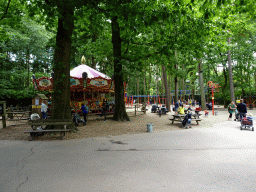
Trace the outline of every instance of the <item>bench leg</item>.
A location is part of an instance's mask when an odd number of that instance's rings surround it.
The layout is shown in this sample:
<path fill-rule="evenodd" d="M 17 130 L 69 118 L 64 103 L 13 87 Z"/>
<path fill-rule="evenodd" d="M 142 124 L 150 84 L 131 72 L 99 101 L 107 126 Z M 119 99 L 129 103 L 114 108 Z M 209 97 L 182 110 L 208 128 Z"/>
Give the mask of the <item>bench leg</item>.
<path fill-rule="evenodd" d="M 197 125 L 199 125 L 199 121 L 195 121 L 197 122 Z"/>
<path fill-rule="evenodd" d="M 63 140 L 65 135 L 65 132 L 60 132 L 60 139 Z"/>
<path fill-rule="evenodd" d="M 31 140 L 34 140 L 35 138 L 35 133 L 30 132 Z"/>

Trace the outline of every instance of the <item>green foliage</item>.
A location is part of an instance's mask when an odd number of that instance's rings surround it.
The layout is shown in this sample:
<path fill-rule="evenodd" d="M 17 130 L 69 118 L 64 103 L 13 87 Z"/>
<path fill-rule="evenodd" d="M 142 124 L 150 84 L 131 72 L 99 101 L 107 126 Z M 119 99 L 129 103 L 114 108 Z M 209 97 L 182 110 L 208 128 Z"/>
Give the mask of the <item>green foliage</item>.
<path fill-rule="evenodd" d="M 223 69 L 227 69 L 227 51 L 231 50 L 232 56 L 234 81 L 236 96 L 255 94 L 255 66 L 256 38 L 255 15 L 256 5 L 253 0 L 244 1 L 224 0 L 212 1 L 208 0 L 158 1 L 139 1 L 135 0 L 127 1 L 95 1 L 91 5 L 90 1 L 77 1 L 69 0 L 65 2 L 54 0 L 45 1 L 37 0 L 26 1 L 22 0 L 12 0 L 6 15 L 7 1 L 0 1 L 0 56 L 1 72 L 0 87 L 1 91 L 0 98 L 9 97 L 21 98 L 30 96 L 33 92 L 30 78 L 33 72 L 39 77 L 43 75 L 47 76 L 52 69 L 52 64 L 57 24 L 57 17 L 62 18 L 61 11 L 66 6 L 75 7 L 75 26 L 72 38 L 71 57 L 71 68 L 80 64 L 83 54 L 89 66 L 95 66 L 111 77 L 113 73 L 113 49 L 111 31 L 111 18 L 117 15 L 121 34 L 122 50 L 122 59 L 124 79 L 128 84 L 128 94 L 135 94 L 136 82 L 139 81 L 140 93 L 147 92 L 152 88 L 156 93 L 158 77 L 158 85 L 161 93 L 162 71 L 158 70 L 163 63 L 166 68 L 167 74 L 171 76 L 172 82 L 174 77 L 178 77 L 180 83 L 179 87 L 182 87 L 180 79 L 188 80 L 194 85 L 190 88 L 198 88 L 197 81 L 198 59 L 202 59 L 204 80 L 205 86 L 208 80 L 219 82 L 222 91 L 216 94 L 216 98 L 224 98 L 227 102 L 229 98 L 229 85 L 224 76 Z M 146 92 L 144 89 L 144 75 L 146 80 Z M 229 36 L 232 40 L 230 44 L 226 43 Z"/>

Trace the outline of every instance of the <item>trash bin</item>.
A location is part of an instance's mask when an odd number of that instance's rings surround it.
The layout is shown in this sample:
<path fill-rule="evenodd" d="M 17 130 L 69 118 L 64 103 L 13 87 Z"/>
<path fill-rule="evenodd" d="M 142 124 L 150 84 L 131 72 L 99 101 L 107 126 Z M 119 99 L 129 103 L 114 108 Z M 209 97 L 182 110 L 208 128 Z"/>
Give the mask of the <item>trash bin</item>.
<path fill-rule="evenodd" d="M 147 124 L 147 132 L 153 132 L 153 124 Z"/>

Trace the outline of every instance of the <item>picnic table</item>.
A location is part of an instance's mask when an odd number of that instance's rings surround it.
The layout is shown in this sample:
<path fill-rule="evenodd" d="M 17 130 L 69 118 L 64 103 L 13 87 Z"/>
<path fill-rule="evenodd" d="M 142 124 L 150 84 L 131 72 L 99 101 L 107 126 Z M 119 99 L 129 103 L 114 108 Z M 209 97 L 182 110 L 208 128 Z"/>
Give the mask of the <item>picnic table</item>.
<path fill-rule="evenodd" d="M 26 112 L 24 111 L 17 111 L 13 112 L 6 112 L 8 118 L 10 118 L 12 120 L 20 120 L 24 117 L 26 116 Z"/>
<path fill-rule="evenodd" d="M 173 114 L 175 115 L 171 115 L 174 117 L 170 119 L 172 122 L 173 125 L 174 121 L 182 122 L 184 118 L 186 115 L 187 114 Z M 202 120 L 198 117 L 202 114 L 190 114 L 192 115 L 192 119 L 190 120 L 195 121 L 196 121 L 197 125 L 199 125 L 199 121 L 200 121 Z"/>
<path fill-rule="evenodd" d="M 24 131 L 24 133 L 29 133 L 31 137 L 31 140 L 34 140 L 38 133 L 60 133 L 60 139 L 62 140 L 64 137 L 66 132 L 70 132 L 70 129 L 66 129 L 67 125 L 71 125 L 72 123 L 72 121 L 71 120 L 57 119 L 53 119 L 51 120 L 30 120 L 28 123 L 29 125 L 34 126 L 50 125 L 57 126 L 64 126 L 64 129 L 52 129 L 44 130 L 46 129 L 38 130 L 32 130 Z"/>

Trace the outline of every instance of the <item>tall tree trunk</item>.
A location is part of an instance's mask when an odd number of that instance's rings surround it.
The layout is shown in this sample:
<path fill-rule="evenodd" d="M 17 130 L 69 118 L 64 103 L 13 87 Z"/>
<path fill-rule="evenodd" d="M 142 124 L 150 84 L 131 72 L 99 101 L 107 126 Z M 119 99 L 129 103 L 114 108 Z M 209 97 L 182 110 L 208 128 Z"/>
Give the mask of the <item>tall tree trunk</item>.
<path fill-rule="evenodd" d="M 169 80 L 168 78 L 169 92 L 169 97 L 170 103 L 172 106 L 172 95 L 171 82 L 171 76 L 170 75 L 168 76 Z"/>
<path fill-rule="evenodd" d="M 166 70 L 164 65 L 162 65 L 163 77 L 165 89 L 166 103 L 166 107 L 168 110 L 169 112 L 170 110 L 170 96 L 168 83 L 167 78 Z"/>
<path fill-rule="evenodd" d="M 254 82 L 255 80 L 254 84 L 254 88 L 256 88 L 256 69 L 254 69 Z"/>
<path fill-rule="evenodd" d="M 69 7 L 61 7 L 62 12 L 59 13 L 58 24 L 57 34 L 56 39 L 56 47 L 54 55 L 54 62 L 53 69 L 54 73 L 53 82 L 53 89 L 54 91 L 52 95 L 54 100 L 52 101 L 53 105 L 52 112 L 53 114 L 52 119 L 71 119 L 70 97 L 70 64 L 71 46 L 72 34 L 74 26 L 74 10 Z"/>
<path fill-rule="evenodd" d="M 235 103 L 235 96 L 234 89 L 233 80 L 232 67 L 231 56 L 231 52 L 229 49 L 228 53 L 228 57 L 229 73 L 229 77 L 230 91 L 231 101 L 234 101 Z M 228 44 L 230 44 L 231 40 L 230 36 L 228 39 Z"/>
<path fill-rule="evenodd" d="M 176 74 L 174 78 L 175 88 L 175 102 L 179 101 L 178 100 L 178 79 Z M 175 70 L 177 70 L 177 64 L 174 65 Z"/>
<path fill-rule="evenodd" d="M 139 89 L 140 91 L 139 86 L 139 82 L 140 78 L 139 77 L 139 73 L 137 73 L 136 83 L 137 87 L 136 85 L 137 89 L 136 90 L 136 95 L 139 95 Z M 138 99 L 138 98 L 137 97 L 137 99 Z"/>
<path fill-rule="evenodd" d="M 145 73 L 146 75 L 146 71 L 144 68 L 143 82 L 143 95 L 147 95 L 146 90 L 146 77 Z M 141 98 L 144 100 L 141 102 L 146 102 L 146 97 Z"/>
<path fill-rule="evenodd" d="M 226 98 L 226 94 L 225 91 L 227 87 L 228 81 L 228 77 L 226 76 L 228 76 L 225 68 L 223 68 L 224 82 L 224 86 L 223 84 L 222 90 L 224 101 L 224 108 L 228 107 L 228 103 L 229 104 L 227 100 L 224 98 Z"/>
<path fill-rule="evenodd" d="M 96 63 L 95 58 L 93 55 L 91 59 L 92 63 L 92 68 L 96 70 Z M 93 43 L 96 42 L 97 37 L 97 33 L 98 32 L 94 31 L 92 37 L 92 41 Z"/>
<path fill-rule="evenodd" d="M 130 120 L 126 112 L 125 104 L 124 100 L 124 96 L 123 73 L 121 59 L 121 44 L 120 29 L 117 16 L 113 16 L 112 19 L 111 25 L 112 29 L 112 41 L 113 45 L 114 65 L 114 72 L 115 92 L 115 110 L 113 118 L 114 120 L 119 121 L 127 120 L 128 121 Z"/>
<path fill-rule="evenodd" d="M 158 97 L 159 93 L 159 91 L 158 80 L 159 82 L 158 77 L 159 79 L 158 72 L 158 66 L 156 66 L 157 75 L 156 76 L 156 94 Z M 157 102 L 159 105 L 159 100 L 157 96 L 156 100 L 156 104 Z"/>
<path fill-rule="evenodd" d="M 183 77 L 182 80 L 182 88 L 183 90 L 182 95 L 182 99 L 185 99 L 186 91 L 185 92 L 186 88 L 185 84 L 186 86 L 185 81 L 185 77 Z M 183 63 L 182 68 L 182 70 L 185 71 L 185 67 Z"/>
<path fill-rule="evenodd" d="M 162 99 L 160 99 L 160 100 L 163 105 L 164 101 L 163 100 L 165 92 L 164 87 L 165 87 L 164 84 L 163 71 L 162 73 L 162 79 L 161 77 L 162 81 L 162 89 L 161 87 L 162 91 Z"/>
<path fill-rule="evenodd" d="M 149 93 L 148 93 L 150 96 L 150 91 L 151 77 L 151 67 L 149 63 L 149 74 L 148 85 L 148 89 Z"/>
<path fill-rule="evenodd" d="M 179 79 L 179 87 L 182 89 L 184 88 L 181 86 L 182 82 L 182 79 Z M 181 89 L 179 93 L 180 94 L 179 97 L 180 95 L 180 100 L 182 100 L 183 89 L 182 91 Z"/>
<path fill-rule="evenodd" d="M 28 75 L 27 84 L 27 92 L 29 88 L 30 77 L 30 73 L 28 72 L 30 72 L 29 59 L 30 55 L 29 52 L 29 48 L 27 48 L 26 58 L 27 70 Z"/>
<path fill-rule="evenodd" d="M 202 60 L 197 60 L 199 61 L 198 64 L 199 81 L 200 86 L 201 102 L 202 110 L 206 110 L 206 107 L 205 94 L 203 79 L 203 75 L 202 64 Z"/>

